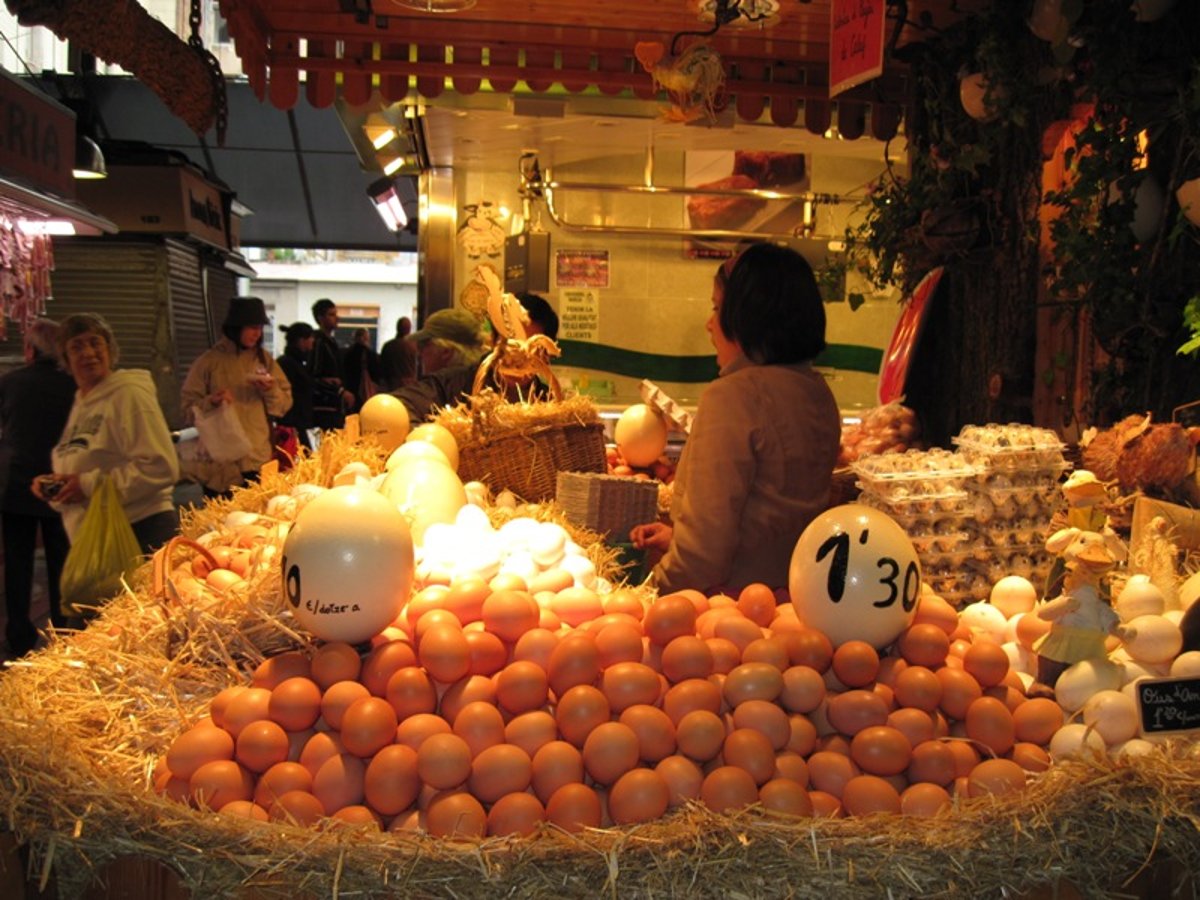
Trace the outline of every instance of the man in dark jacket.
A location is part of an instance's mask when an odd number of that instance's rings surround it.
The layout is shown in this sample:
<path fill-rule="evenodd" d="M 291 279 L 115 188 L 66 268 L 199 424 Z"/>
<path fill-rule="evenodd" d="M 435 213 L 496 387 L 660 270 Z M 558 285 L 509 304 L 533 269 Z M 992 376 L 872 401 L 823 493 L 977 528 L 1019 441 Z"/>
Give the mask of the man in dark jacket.
<path fill-rule="evenodd" d="M 313 380 L 313 426 L 322 430 L 339 429 L 344 426 L 346 410 L 352 407 L 354 396 L 344 388 L 344 374 L 342 368 L 342 352 L 333 336 L 338 324 L 338 310 L 336 304 L 327 297 L 316 301 L 312 307 L 313 317 L 318 326 L 310 368 L 310 375 Z"/>
<path fill-rule="evenodd" d="M 59 609 L 59 580 L 69 545 L 60 515 L 33 495 L 29 487 L 36 476 L 51 471 L 50 450 L 57 443 L 72 407 L 76 386 L 71 376 L 59 368 L 56 345 L 58 323 L 39 318 L 26 331 L 24 347 L 26 365 L 0 377 L 0 519 L 3 527 L 4 583 L 7 612 L 6 636 L 11 653 L 19 657 L 35 647 L 38 637 L 30 616 L 36 541 L 40 526 L 45 556 L 51 621 L 57 629 L 67 625 Z"/>

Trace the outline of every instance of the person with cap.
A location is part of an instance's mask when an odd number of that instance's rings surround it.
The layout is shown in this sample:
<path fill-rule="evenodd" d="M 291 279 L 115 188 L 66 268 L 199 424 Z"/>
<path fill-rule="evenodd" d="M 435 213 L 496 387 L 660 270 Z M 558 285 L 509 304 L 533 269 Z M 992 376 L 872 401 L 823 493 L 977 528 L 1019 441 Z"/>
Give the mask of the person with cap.
<path fill-rule="evenodd" d="M 76 387 L 72 377 L 59 367 L 56 341 L 59 323 L 41 317 L 27 327 L 23 341 L 25 365 L 0 376 L 0 519 L 3 533 L 4 589 L 7 613 L 6 635 L 10 652 L 19 657 L 35 647 L 39 636 L 30 616 L 34 581 L 35 551 L 39 529 L 44 554 L 50 618 L 55 628 L 67 627 L 59 608 L 59 580 L 69 545 L 60 514 L 33 495 L 29 486 L 36 475 L 50 471 L 50 452 L 62 432 L 74 400 Z"/>
<path fill-rule="evenodd" d="M 227 495 L 232 487 L 255 479 L 259 468 L 273 456 L 271 419 L 283 416 L 292 406 L 292 388 L 280 365 L 263 350 L 264 327 L 269 324 L 263 301 L 256 297 L 237 297 L 232 300 L 221 328 L 223 335 L 212 348 L 199 356 L 192 365 L 182 388 L 182 406 L 189 417 L 194 407 L 207 411 L 221 404 L 231 404 L 251 446 L 250 452 L 241 459 L 225 462 L 202 458 L 186 463 L 185 473 L 201 484 L 206 496 Z"/>
<path fill-rule="evenodd" d="M 305 322 L 299 321 L 281 328 L 285 334 L 285 350 L 276 360 L 291 386 L 293 403 L 288 412 L 278 419 L 278 425 L 295 428 L 300 445 L 313 450 L 312 436 L 308 433 L 313 427 L 313 404 L 312 391 L 313 381 L 309 368 L 316 337 L 314 328 Z"/>
<path fill-rule="evenodd" d="M 486 338 L 476 317 L 466 310 L 453 308 L 439 310 L 429 315 L 422 328 L 411 337 L 417 348 L 422 375 L 413 384 L 394 390 L 392 394 L 404 403 L 414 423 L 430 420 L 439 407 L 456 404 L 471 392 L 476 371 L 486 351 Z"/>
<path fill-rule="evenodd" d="M 716 351 L 719 377 L 703 391 L 674 479 L 670 524 L 637 525 L 629 536 L 634 545 L 661 555 L 651 575 L 661 595 L 687 588 L 737 595 L 747 584 L 762 583 L 772 588 L 787 587 L 791 555 L 802 531 L 827 505 L 840 439 L 840 415 L 833 394 L 811 361 L 825 346 L 825 311 L 812 269 L 800 255 L 788 248 L 765 243 L 753 245 L 721 266 L 714 280 L 711 314 L 706 326 Z"/>
<path fill-rule="evenodd" d="M 336 305 L 331 299 L 321 298 L 312 305 L 312 314 L 317 326 L 309 371 L 313 381 L 313 426 L 323 430 L 344 428 L 346 411 L 354 406 L 355 396 L 344 386 L 343 354 L 334 337 L 339 321 L 339 313 Z"/>
<path fill-rule="evenodd" d="M 100 315 L 76 314 L 66 317 L 59 327 L 56 340 L 60 355 L 77 388 L 69 416 L 50 457 L 52 472 L 35 477 L 31 490 L 61 514 L 68 537 L 74 541 L 82 525 L 86 511 L 103 475 L 111 480 L 142 552 L 149 553 L 169 540 L 178 530 L 179 519 L 172 497 L 180 473 L 177 456 L 150 373 L 142 369 L 115 369 L 120 350 L 110 327 Z"/>

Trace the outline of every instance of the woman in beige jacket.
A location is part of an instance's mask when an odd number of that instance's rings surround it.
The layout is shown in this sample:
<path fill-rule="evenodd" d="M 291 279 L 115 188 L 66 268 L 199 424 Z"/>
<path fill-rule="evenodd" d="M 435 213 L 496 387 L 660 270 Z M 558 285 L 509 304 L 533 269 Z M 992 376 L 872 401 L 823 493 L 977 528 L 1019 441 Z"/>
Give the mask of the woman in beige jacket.
<path fill-rule="evenodd" d="M 840 415 L 831 391 L 811 361 L 825 346 L 825 312 L 812 269 L 798 253 L 780 246 L 759 243 L 722 265 L 714 281 L 713 310 L 706 326 L 717 353 L 720 375 L 703 393 L 675 477 L 670 522 L 639 526 L 630 533 L 634 545 L 663 554 L 651 574 L 661 594 L 686 588 L 736 594 L 749 583 L 764 583 L 772 588 L 787 587 L 790 556 L 802 531 L 826 505 L 840 441 Z"/>

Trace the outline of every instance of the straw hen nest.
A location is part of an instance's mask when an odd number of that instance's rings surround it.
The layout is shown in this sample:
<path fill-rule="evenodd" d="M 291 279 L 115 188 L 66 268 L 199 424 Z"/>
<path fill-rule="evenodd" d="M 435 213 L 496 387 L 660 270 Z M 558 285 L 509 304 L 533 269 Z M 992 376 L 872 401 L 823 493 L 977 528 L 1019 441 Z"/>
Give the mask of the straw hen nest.
<path fill-rule="evenodd" d="M 175 871 L 194 897 L 254 896 L 659 897 L 795 896 L 821 898 L 1002 896 L 1068 880 L 1089 896 L 1117 895 L 1152 859 L 1172 861 L 1186 871 L 1200 870 L 1200 760 L 1182 743 L 1137 760 L 1069 762 L 1038 777 L 1021 797 L 974 799 L 932 820 L 883 816 L 842 820 L 786 820 L 752 809 L 727 817 L 693 806 L 652 824 L 569 835 L 548 827 L 538 838 L 446 842 L 415 833 L 391 835 L 344 826 L 319 830 L 238 820 L 185 807 L 152 793 L 151 770 L 174 736 L 206 713 L 208 701 L 224 687 L 248 682 L 248 672 L 264 657 L 308 643 L 281 613 L 277 571 L 264 574 L 245 593 L 203 610 L 165 609 L 151 596 L 145 567 L 129 592 L 111 601 L 86 631 L 60 636 L 50 647 L 14 665 L 0 679 L 0 804 L 8 829 L 32 847 L 34 874 L 53 871 L 63 896 L 78 894 L 105 863 L 130 854 L 159 862 Z M 297 470 L 191 517 L 185 528 L 193 535 L 219 520 L 228 508 L 261 509 L 276 490 L 314 478 L 318 461 L 305 459 Z M 337 459 L 327 459 L 325 471 L 336 471 Z"/>

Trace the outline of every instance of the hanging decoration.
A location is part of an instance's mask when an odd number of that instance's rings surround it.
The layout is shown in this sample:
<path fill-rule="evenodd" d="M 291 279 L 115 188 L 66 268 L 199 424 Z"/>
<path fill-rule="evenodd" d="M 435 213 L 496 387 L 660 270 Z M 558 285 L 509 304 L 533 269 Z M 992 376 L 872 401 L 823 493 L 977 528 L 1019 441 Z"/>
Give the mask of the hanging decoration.
<path fill-rule="evenodd" d="M 5 214 L 0 213 L 0 340 L 6 339 L 8 322 L 15 322 L 21 332 L 38 317 L 45 314 L 46 301 L 51 298 L 51 272 L 54 268 L 52 241 L 48 234 L 28 233 Z"/>
<path fill-rule="evenodd" d="M 635 45 L 634 53 L 642 67 L 651 75 L 656 89 L 665 90 L 671 99 L 671 105 L 664 110 L 664 116 L 668 121 L 689 122 L 704 116 L 711 122 L 715 121 L 716 99 L 724 83 L 725 75 L 722 61 L 718 53 L 705 43 L 694 43 L 678 55 L 667 55 L 662 42 L 640 42 Z"/>
<path fill-rule="evenodd" d="M 500 210 L 490 201 L 482 200 L 478 203 L 463 205 L 463 223 L 459 227 L 457 233 L 457 241 L 469 259 L 477 259 L 484 256 L 491 257 L 499 256 L 503 250 L 506 237 L 505 231 L 498 221 Z"/>

